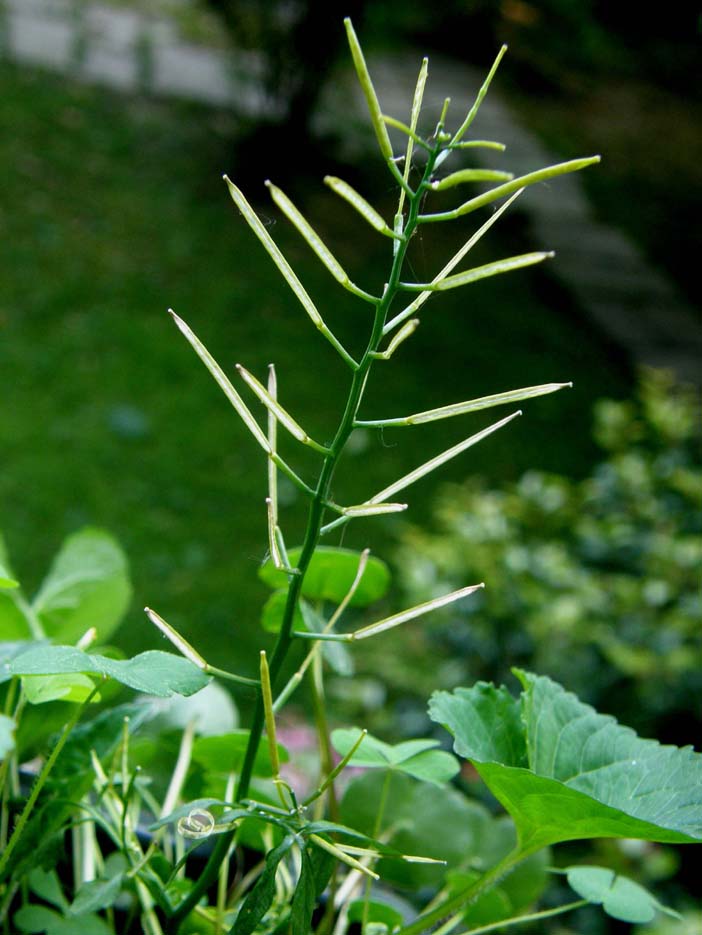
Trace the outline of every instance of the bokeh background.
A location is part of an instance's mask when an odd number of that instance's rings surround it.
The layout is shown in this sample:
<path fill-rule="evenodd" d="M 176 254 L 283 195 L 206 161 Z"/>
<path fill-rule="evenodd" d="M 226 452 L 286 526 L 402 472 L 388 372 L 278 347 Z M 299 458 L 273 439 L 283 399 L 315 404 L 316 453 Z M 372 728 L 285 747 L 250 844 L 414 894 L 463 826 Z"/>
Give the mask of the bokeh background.
<path fill-rule="evenodd" d="M 87 524 L 110 529 L 130 556 L 134 603 L 116 643 L 129 654 L 158 643 L 140 608 L 152 605 L 218 666 L 252 671 L 256 649 L 270 641 L 257 624 L 267 593 L 256 572 L 266 553 L 265 465 L 260 452 L 165 313 L 170 305 L 186 319 L 229 373 L 238 361 L 260 376 L 275 361 L 283 403 L 316 438 L 330 437 L 345 397 L 347 373 L 310 324 L 229 200 L 221 175 L 226 172 L 244 188 L 336 332 L 353 349 L 362 339 L 365 312 L 338 288 L 266 199 L 262 182 L 270 177 L 286 188 L 361 285 L 378 290 L 388 270 L 388 247 L 321 184 L 323 174 L 340 174 L 392 216 L 392 193 L 353 86 L 340 17 L 331 3 L 170 0 L 0 0 L 0 376 L 2 380 L 0 524 L 14 566 L 29 593 L 34 593 L 63 537 Z M 563 259 L 448 294 L 426 308 L 421 328 L 368 387 L 367 416 L 390 417 L 529 384 L 573 380 L 574 389 L 526 404 L 525 417 L 413 488 L 407 516 L 352 524 L 342 544 L 370 548 L 393 568 L 394 584 L 380 613 L 485 577 L 486 596 L 414 628 L 399 640 L 358 659 L 358 677 L 329 687 L 340 718 L 364 717 L 395 735 L 423 730 L 426 693 L 478 677 L 505 678 L 513 664 L 537 667 L 644 732 L 678 743 L 698 742 L 702 725 L 702 469 L 699 383 L 702 379 L 701 289 L 700 10 L 692 1 L 651 9 L 629 3 L 503 0 L 449 0 L 440 4 L 352 0 L 341 13 L 353 15 L 383 102 L 403 90 L 407 116 L 420 56 L 430 55 L 430 79 L 458 84 L 468 105 L 502 41 L 511 47 L 493 86 L 506 145 L 524 140 L 554 162 L 600 151 L 603 163 L 563 190 L 558 181 L 524 197 L 473 253 L 473 264 L 563 242 L 573 251 Z M 493 420 L 489 417 L 355 436 L 337 481 L 336 499 L 357 503 L 425 459 Z M 430 228 L 412 247 L 416 278 L 430 279 L 473 228 Z M 283 523 L 288 544 L 302 535 L 305 503 L 282 484 Z M 652 875 L 671 876 L 674 865 L 659 861 Z M 315 463 L 291 453 L 306 477 Z M 668 374 L 640 369 L 665 362 Z"/>
<path fill-rule="evenodd" d="M 221 178 L 224 171 L 243 186 L 341 339 L 357 347 L 364 313 L 337 286 L 266 199 L 262 183 L 268 176 L 285 186 L 360 283 L 378 289 L 388 268 L 387 246 L 320 183 L 325 172 L 345 176 L 391 216 L 391 194 L 350 74 L 341 21 L 333 4 L 116 0 L 2 0 L 0 82 L 0 235 L 0 364 L 4 404 L 0 424 L 2 529 L 15 567 L 31 594 L 65 535 L 86 524 L 112 530 L 130 558 L 136 596 L 118 644 L 129 653 L 155 646 L 156 636 L 140 612 L 145 603 L 156 608 L 218 665 L 250 669 L 261 638 L 257 620 L 266 591 L 255 574 L 266 552 L 265 466 L 259 452 L 165 312 L 169 305 L 186 318 L 227 370 L 239 361 L 259 376 L 275 361 L 283 402 L 316 437 L 329 437 L 345 393 L 347 374 L 294 300 L 229 200 Z M 529 403 L 524 418 L 412 490 L 409 519 L 358 522 L 344 536 L 344 546 L 370 546 L 398 571 L 388 608 L 447 578 L 429 556 L 413 575 L 404 556 L 419 523 L 437 524 L 436 514 L 470 515 L 464 492 L 436 499 L 439 482 L 493 486 L 518 483 L 526 471 L 550 472 L 574 486 L 597 474 L 613 452 L 593 438 L 593 407 L 599 398 L 630 400 L 617 436 L 668 456 L 692 475 L 659 503 L 654 482 L 643 484 L 660 522 L 671 535 L 699 536 L 699 420 L 694 395 L 681 397 L 675 381 L 699 379 L 702 326 L 699 305 L 700 112 L 699 9 L 679 2 L 664 15 L 629 4 L 473 0 L 433 4 L 353 1 L 343 12 L 353 14 L 383 100 L 410 99 L 421 55 L 429 53 L 438 96 L 452 83 L 454 121 L 461 119 L 502 41 L 511 47 L 493 87 L 497 117 L 488 102 L 473 128 L 478 138 L 497 124 L 508 147 L 500 165 L 510 169 L 510 144 L 523 141 L 555 161 L 601 151 L 604 162 L 564 190 L 557 181 L 525 197 L 473 254 L 473 263 L 568 242 L 572 253 L 543 266 L 448 294 L 427 308 L 420 331 L 372 381 L 367 416 L 397 415 L 534 383 L 573 379 L 575 389 Z M 334 491 L 343 502 L 356 502 L 491 419 L 356 436 Z M 685 658 L 667 674 L 671 680 L 692 669 L 700 645 L 697 553 L 692 545 L 684 573 L 650 598 L 655 609 L 683 600 L 684 636 L 670 638 Z M 503 673 L 514 662 L 532 659 L 543 628 L 512 646 L 444 645 L 448 658 L 476 653 L 477 664 L 445 668 L 446 679 Z M 473 228 L 432 228 L 413 246 L 412 267 L 418 279 L 430 278 Z M 664 362 L 674 375 L 658 384 L 657 403 L 640 404 L 639 367 Z M 425 652 L 426 625 L 413 661 L 392 666 L 392 697 L 401 698 Z M 611 708 L 619 690 L 606 649 L 589 644 L 591 674 L 601 666 Z M 304 505 L 284 486 L 286 537 L 291 544 L 301 535 Z M 685 409 L 674 429 L 649 411 L 673 398 Z M 627 672 L 625 681 L 656 678 L 652 660 Z M 495 564 L 495 589 L 509 585 L 509 561 Z M 602 545 L 594 564 L 613 568 L 619 562 Z M 635 556 L 625 571 L 637 580 L 650 573 Z M 469 538 L 449 547 L 466 556 L 480 547 Z M 680 704 L 701 724 L 691 689 Z M 505 629 L 521 633 L 518 602 Z M 444 626 L 471 630 L 467 615 Z M 558 657 L 551 655 L 546 669 L 559 678 Z M 634 624 L 626 645 L 645 639 Z M 642 725 L 660 727 L 656 714 Z"/>

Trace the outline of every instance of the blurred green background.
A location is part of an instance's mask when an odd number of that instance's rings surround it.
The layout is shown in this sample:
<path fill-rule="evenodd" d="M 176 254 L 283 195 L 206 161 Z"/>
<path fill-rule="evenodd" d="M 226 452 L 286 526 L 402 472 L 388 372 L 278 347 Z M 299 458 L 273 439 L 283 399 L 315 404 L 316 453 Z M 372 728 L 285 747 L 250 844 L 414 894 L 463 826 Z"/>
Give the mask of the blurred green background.
<path fill-rule="evenodd" d="M 262 183 L 269 175 L 284 186 L 362 287 L 380 290 L 388 269 L 390 248 L 322 185 L 325 172 L 348 178 L 390 218 L 395 206 L 382 164 L 344 110 L 322 135 L 310 135 L 319 89 L 350 76 L 334 4 L 114 0 L 113 8 L 168 20 L 179 41 L 255 53 L 277 120 L 139 91 L 122 93 L 79 80 L 86 50 L 77 43 L 72 74 L 12 62 L 8 44 L 9 0 L 0 5 L 3 57 L 0 63 L 0 373 L 2 380 L 0 526 L 26 591 L 34 593 L 63 537 L 86 524 L 107 528 L 121 541 L 131 561 L 135 600 L 116 643 L 129 654 L 161 645 L 140 609 L 148 603 L 183 632 L 213 664 L 250 673 L 269 638 L 257 625 L 267 592 L 256 573 L 266 553 L 265 462 L 259 450 L 165 312 L 170 305 L 188 321 L 230 375 L 238 361 L 259 376 L 275 361 L 283 403 L 312 435 L 324 441 L 334 432 L 349 374 L 313 328 L 228 198 L 222 172 L 241 183 L 333 328 L 352 350 L 362 345 L 368 313 L 337 286 L 267 201 Z M 411 489 L 406 517 L 354 522 L 336 542 L 370 548 L 393 566 L 396 581 L 380 614 L 485 576 L 486 599 L 408 630 L 404 638 L 359 655 L 359 677 L 336 687 L 343 717 L 372 716 L 380 731 L 422 731 L 426 692 L 478 677 L 503 678 L 512 663 L 537 667 L 648 733 L 679 743 L 700 741 L 702 470 L 699 392 L 651 375 L 640 385 L 628 350 L 599 331 L 547 264 L 438 297 L 425 308 L 419 332 L 373 375 L 364 412 L 368 418 L 400 415 L 529 384 L 572 379 L 574 389 L 527 403 L 524 417 Z M 494 87 L 557 160 L 602 151 L 604 163 L 581 177 L 597 218 L 625 232 L 696 308 L 700 306 L 701 95 L 698 6 L 684 1 L 664 13 L 628 3 L 502 0 L 414 4 L 356 1 L 346 6 L 372 55 L 434 52 L 487 69 L 501 41 L 511 46 Z M 356 435 L 337 478 L 335 498 L 358 503 L 425 459 L 494 420 L 504 412 L 409 429 Z M 473 265 L 538 248 L 521 208 L 496 226 L 471 256 Z M 431 227 L 412 247 L 412 269 L 418 279 L 430 279 L 474 227 Z M 676 872 L 674 858 L 603 853 L 653 883 Z M 289 545 L 302 535 L 305 506 L 294 489 L 281 485 L 282 520 Z M 285 448 L 305 478 L 312 480 L 316 461 Z M 62 8 L 78 22 L 89 4 L 78 0 Z M 140 68 L 149 73 L 149 48 L 143 47 Z M 351 165 L 343 164 L 349 150 L 364 154 Z"/>
<path fill-rule="evenodd" d="M 298 237 L 277 218 L 261 184 L 271 168 L 363 287 L 380 289 L 388 268 L 388 247 L 320 183 L 324 172 L 338 172 L 368 193 L 388 217 L 393 209 L 380 160 L 372 151 L 349 168 L 339 164 L 352 128 L 342 113 L 330 137 L 305 137 L 315 88 L 345 59 L 340 22 L 321 51 L 300 40 L 338 17 L 321 3 L 300 4 L 292 26 L 277 3 L 124 3 L 113 7 L 169 17 L 181 39 L 228 50 L 232 35 L 247 49 L 257 46 L 270 97 L 281 102 L 282 120 L 257 121 L 226 108 L 111 90 L 5 59 L 0 65 L 0 169 L 4 183 L 0 219 L 0 359 L 5 405 L 0 423 L 2 527 L 16 567 L 31 593 L 64 535 L 88 523 L 108 528 L 121 540 L 130 558 L 135 585 L 134 606 L 118 642 L 130 654 L 157 642 L 139 608 L 153 605 L 218 665 L 249 667 L 261 639 L 256 620 L 266 593 L 255 574 L 266 550 L 264 459 L 165 312 L 169 305 L 185 317 L 230 374 L 236 361 L 261 376 L 274 360 L 284 403 L 313 435 L 325 439 L 333 432 L 349 377 L 326 343 L 319 337 L 232 205 L 220 177 L 224 171 L 243 184 L 333 328 L 353 349 L 361 340 L 367 311 L 341 293 Z M 557 158 L 604 150 L 608 159 L 584 180 L 601 217 L 626 229 L 693 299 L 700 285 L 685 257 L 695 249 L 693 217 L 701 164 L 685 143 L 700 109 L 699 86 L 692 80 L 698 29 L 694 7 L 684 5 L 662 23 L 597 4 L 503 2 L 446 3 L 439 18 L 429 5 L 388 2 L 353 4 L 359 32 L 373 54 L 415 47 L 487 65 L 502 40 L 511 45 L 498 85 L 533 131 L 547 140 Z M 636 379 L 627 353 L 592 325 L 564 286 L 544 266 L 445 295 L 427 307 L 420 332 L 373 378 L 365 411 L 369 417 L 399 415 L 474 396 L 552 380 L 574 380 L 575 389 L 530 403 L 522 419 L 444 469 L 438 481 L 484 475 L 490 483 L 514 481 L 528 468 L 585 478 L 601 456 L 591 434 L 591 409 L 596 398 L 631 396 Z M 356 503 L 428 457 L 493 420 L 479 417 L 409 430 L 359 435 L 339 474 L 335 496 Z M 527 217 L 518 211 L 473 252 L 473 264 L 535 248 Z M 433 227 L 413 247 L 412 266 L 419 279 L 431 278 L 467 232 Z M 404 523 L 392 520 L 357 522 L 345 533 L 344 545 L 371 548 L 391 561 Z M 285 532 L 291 544 L 301 535 L 305 507 L 294 490 L 283 488 Z M 410 496 L 412 522 L 430 517 L 437 480 L 435 476 L 418 484 Z M 310 479 L 315 460 L 302 458 L 299 469 Z M 284 109 L 297 99 L 293 123 Z M 87 4 L 67 4 L 77 17 Z"/>

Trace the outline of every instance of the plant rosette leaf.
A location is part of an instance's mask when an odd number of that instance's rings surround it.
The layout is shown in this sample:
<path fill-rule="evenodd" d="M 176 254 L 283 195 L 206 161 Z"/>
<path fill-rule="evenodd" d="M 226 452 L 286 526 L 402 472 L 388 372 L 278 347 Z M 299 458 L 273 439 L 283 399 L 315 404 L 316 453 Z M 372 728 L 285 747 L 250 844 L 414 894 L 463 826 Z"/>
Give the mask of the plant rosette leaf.
<path fill-rule="evenodd" d="M 450 781 L 458 772 L 460 767 L 455 757 L 451 754 L 439 749 L 439 741 L 431 739 L 421 739 L 405 741 L 395 745 L 388 744 L 367 733 L 359 747 L 348 762 L 352 766 L 388 770 L 401 772 L 423 781 L 441 785 Z M 358 740 L 361 732 L 359 728 L 335 729 L 331 736 L 332 744 L 337 752 L 343 757 L 347 755 Z"/>
<path fill-rule="evenodd" d="M 318 547 L 311 560 L 302 585 L 302 596 L 312 601 L 328 601 L 339 604 L 346 597 L 356 576 L 362 554 L 352 550 L 329 547 Z M 390 582 L 390 573 L 386 564 L 375 556 L 370 556 L 359 584 L 350 602 L 350 606 L 365 607 L 385 596 Z M 272 589 L 285 589 L 289 581 L 286 572 L 275 567 L 270 559 L 259 568 L 259 578 Z M 295 567 L 301 555 L 301 548 L 289 549 L 288 554 L 291 565 Z"/>
<path fill-rule="evenodd" d="M 95 654 L 87 654 L 74 647 L 41 645 L 29 649 L 13 658 L 5 667 L 5 677 L 20 676 L 80 674 L 109 677 L 137 691 L 162 697 L 167 697 L 174 693 L 190 695 L 205 687 L 210 679 L 195 665 L 183 657 L 159 651 L 147 651 L 128 660 L 117 660 Z"/>
<path fill-rule="evenodd" d="M 127 560 L 122 549 L 112 536 L 100 529 L 86 528 L 68 537 L 64 542 L 32 603 L 32 610 L 39 620 L 47 636 L 66 643 L 77 642 L 91 626 L 96 629 L 98 641 L 103 644 L 118 627 L 129 604 L 132 592 L 128 571 Z"/>
<path fill-rule="evenodd" d="M 455 753 L 471 761 L 487 786 L 510 814 L 517 828 L 520 852 L 529 853 L 547 845 L 563 841 L 602 837 L 636 838 L 667 843 L 699 843 L 702 839 L 702 756 L 689 748 L 678 748 L 639 738 L 631 729 L 619 725 L 613 717 L 600 714 L 548 678 L 514 670 L 524 687 L 520 699 L 514 699 L 506 689 L 480 682 L 472 688 L 433 694 L 428 714 L 453 734 Z"/>
<path fill-rule="evenodd" d="M 95 683 L 86 675 L 78 673 L 45 675 L 29 675 L 22 678 L 22 685 L 27 701 L 31 704 L 36 705 L 58 700 L 67 702 L 82 703 L 90 698 L 93 703 L 100 701 L 100 695 L 95 690 Z"/>
<path fill-rule="evenodd" d="M 608 868 L 584 865 L 567 867 L 564 871 L 570 886 L 580 897 L 595 905 L 600 905 L 609 916 L 619 920 L 631 923 L 645 923 L 651 921 L 658 910 L 676 919 L 682 918 L 677 912 L 663 905 L 646 889 L 627 877 L 619 875 Z"/>

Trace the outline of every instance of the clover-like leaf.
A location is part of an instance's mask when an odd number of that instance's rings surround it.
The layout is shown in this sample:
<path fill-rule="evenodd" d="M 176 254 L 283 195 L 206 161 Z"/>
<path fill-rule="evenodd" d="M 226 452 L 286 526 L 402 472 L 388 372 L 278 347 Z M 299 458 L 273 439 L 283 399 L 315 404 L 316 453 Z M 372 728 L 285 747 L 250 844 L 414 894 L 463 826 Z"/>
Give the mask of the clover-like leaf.
<path fill-rule="evenodd" d="M 677 748 L 641 738 L 609 716 L 601 715 L 550 679 L 516 671 L 525 689 L 520 700 L 513 699 L 506 690 L 479 682 L 474 688 L 435 693 L 430 702 L 429 715 L 453 734 L 455 752 L 471 761 L 489 788 L 515 820 L 521 851 L 526 853 L 556 842 L 599 837 L 626 837 L 673 843 L 702 842 L 702 756 L 689 748 Z"/>
<path fill-rule="evenodd" d="M 619 875 L 605 867 L 580 865 L 566 868 L 564 872 L 571 887 L 581 898 L 596 905 L 600 905 L 609 916 L 629 923 L 644 923 L 652 920 L 658 910 L 676 918 L 680 918 L 678 913 L 662 904 L 646 889 L 639 884 L 625 876 Z"/>
<path fill-rule="evenodd" d="M 459 765 L 454 757 L 448 752 L 438 749 L 439 741 L 431 739 L 421 739 L 405 741 L 392 746 L 368 734 L 348 763 L 353 766 L 384 769 L 401 772 L 421 780 L 439 785 L 449 782 L 459 772 Z M 342 757 L 347 755 L 358 740 L 360 731 L 358 728 L 333 730 L 331 739 L 333 746 Z"/>
<path fill-rule="evenodd" d="M 322 600 L 339 603 L 345 598 L 353 583 L 357 573 L 361 554 L 352 550 L 328 547 L 318 547 L 311 560 L 302 585 L 302 596 L 314 601 Z M 376 557 L 369 557 L 363 575 L 350 602 L 351 606 L 364 607 L 379 599 L 386 593 L 390 580 L 390 574 L 386 564 Z M 283 570 L 277 569 L 270 559 L 259 569 L 259 576 L 264 583 L 274 589 L 287 587 L 287 573 Z M 300 547 L 288 550 L 289 561 L 294 568 L 298 564 L 301 552 Z"/>

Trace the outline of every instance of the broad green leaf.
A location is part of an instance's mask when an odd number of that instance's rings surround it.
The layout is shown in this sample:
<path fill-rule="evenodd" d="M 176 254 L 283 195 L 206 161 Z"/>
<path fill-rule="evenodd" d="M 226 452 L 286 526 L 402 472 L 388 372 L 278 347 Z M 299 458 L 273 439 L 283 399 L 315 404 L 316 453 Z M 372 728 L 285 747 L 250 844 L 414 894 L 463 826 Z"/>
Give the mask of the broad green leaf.
<path fill-rule="evenodd" d="M 341 819 L 345 824 L 369 835 L 377 834 L 376 819 L 382 800 L 386 802 L 380 832 L 392 831 L 388 843 L 401 854 L 412 854 L 446 861 L 448 866 L 409 863 L 395 859 L 383 859 L 376 868 L 384 881 L 395 883 L 415 892 L 421 887 L 440 885 L 447 868 L 456 868 L 477 860 L 482 865 L 481 854 L 490 838 L 493 821 L 484 806 L 468 799 L 450 785 L 438 792 L 433 784 L 417 781 L 399 772 L 369 771 L 351 781 L 341 801 Z"/>
<path fill-rule="evenodd" d="M 521 700 L 512 699 L 506 691 L 481 683 L 474 688 L 435 693 L 430 702 L 429 715 L 454 734 L 454 751 L 472 761 L 485 783 L 512 816 L 517 827 L 521 849 L 527 853 L 554 842 L 601 837 L 627 837 L 674 843 L 702 841 L 702 756 L 689 748 L 682 749 L 639 738 L 632 730 L 619 725 L 613 717 L 601 715 L 549 679 L 517 671 L 524 688 Z"/>
<path fill-rule="evenodd" d="M 375 900 L 364 901 L 357 900 L 350 903 L 348 909 L 348 920 L 352 923 L 361 923 L 365 921 L 369 923 L 379 923 L 386 926 L 387 931 L 391 932 L 401 927 L 405 920 L 400 912 L 392 906 Z"/>
<path fill-rule="evenodd" d="M 76 703 L 84 703 L 92 694 L 92 702 L 100 701 L 99 692 L 93 695 L 95 684 L 88 676 L 78 673 L 69 674 L 24 676 L 22 684 L 28 703 L 36 705 L 58 700 Z"/>
<path fill-rule="evenodd" d="M 565 869 L 569 885 L 583 899 L 596 905 L 601 905 L 604 911 L 612 917 L 630 923 L 644 923 L 652 920 L 658 910 L 676 918 L 680 918 L 679 914 L 664 906 L 646 889 L 627 877 L 615 874 L 611 869 L 595 866 L 573 866 Z"/>
<path fill-rule="evenodd" d="M 65 913 L 68 908 L 69 904 L 63 892 L 58 875 L 55 870 L 47 871 L 39 867 L 37 867 L 29 873 L 29 884 L 31 891 L 45 901 L 58 908 Z"/>
<path fill-rule="evenodd" d="M 406 741 L 393 746 L 367 734 L 360 746 L 349 762 L 351 766 L 386 769 L 405 773 L 418 779 L 440 785 L 448 782 L 459 772 L 459 764 L 452 755 L 444 751 L 435 749 L 440 745 L 437 740 L 427 739 Z M 332 732 L 331 739 L 335 749 L 342 757 L 347 755 L 357 741 L 360 731 L 357 727 L 349 729 L 338 729 Z"/>
<path fill-rule="evenodd" d="M 310 847 L 308 850 L 308 858 L 311 865 L 314 883 L 316 898 L 319 898 L 326 888 L 328 884 L 335 866 L 336 862 L 334 858 L 329 852 L 318 847 Z"/>
<path fill-rule="evenodd" d="M 7 568 L 0 562 L 0 589 L 13 589 L 19 587 L 19 582 L 11 576 Z"/>
<path fill-rule="evenodd" d="M 19 584 L 11 570 L 6 547 L 3 536 L 0 533 L 0 589 L 13 589 L 19 586 Z"/>
<path fill-rule="evenodd" d="M 200 736 L 217 736 L 237 728 L 239 721 L 238 711 L 230 693 L 216 681 L 212 681 L 198 692 L 187 697 L 175 695 L 166 700 L 149 700 L 156 713 L 150 724 L 150 734 L 155 736 L 167 730 L 174 730 L 181 732 L 189 723 L 194 722 L 196 734 Z"/>
<path fill-rule="evenodd" d="M 275 881 L 278 866 L 281 861 L 289 852 L 294 842 L 293 835 L 288 835 L 276 848 L 268 853 L 264 870 L 243 904 L 231 931 L 231 935 L 251 935 L 270 907 L 276 892 Z"/>
<path fill-rule="evenodd" d="M 525 910 L 536 902 L 547 887 L 549 880 L 550 850 L 546 848 L 524 858 L 494 889 L 482 894 L 463 911 L 463 924 L 472 928 L 514 916 Z M 491 821 L 489 834 L 485 835 L 480 852 L 479 861 L 472 861 L 469 868 L 452 871 L 446 875 L 450 893 L 464 892 L 485 870 L 494 866 L 509 853 L 513 851 L 516 843 L 516 832 L 512 820 L 506 815 L 501 815 Z"/>
<path fill-rule="evenodd" d="M 302 585 L 302 595 L 314 601 L 323 600 L 340 603 L 349 591 L 357 572 L 361 554 L 351 550 L 329 547 L 319 547 L 311 560 Z M 364 607 L 378 600 L 386 593 L 390 580 L 390 574 L 386 564 L 376 557 L 369 557 L 363 576 L 351 601 L 351 606 Z M 287 584 L 287 577 L 284 571 L 277 569 L 269 558 L 259 570 L 259 578 L 271 588 L 284 588 Z M 297 546 L 288 552 L 291 564 L 296 568 L 302 550 Z"/>
<path fill-rule="evenodd" d="M 15 749 L 15 741 L 14 734 L 16 727 L 14 720 L 6 715 L 0 714 L 0 762 Z"/>
<path fill-rule="evenodd" d="M 199 765 L 206 772 L 226 774 L 233 772 L 238 773 L 243 763 L 250 733 L 246 730 L 237 730 L 225 734 L 197 738 L 193 745 L 192 756 L 193 762 Z M 253 775 L 267 777 L 273 775 L 268 745 L 264 743 L 259 746 L 254 762 Z M 280 762 L 287 762 L 289 758 L 288 751 L 278 743 L 278 754 Z"/>
<path fill-rule="evenodd" d="M 7 668 L 8 675 L 53 675 L 75 673 L 98 675 L 113 678 L 125 685 L 143 693 L 166 697 L 174 693 L 186 695 L 193 694 L 208 684 L 209 678 L 199 669 L 189 661 L 180 656 L 159 651 L 149 651 L 127 660 L 117 660 L 95 654 L 88 654 L 69 646 L 39 646 L 22 653 L 10 662 Z"/>
<path fill-rule="evenodd" d="M 128 607 L 131 596 L 131 589 L 126 558 L 120 546 L 109 534 L 99 529 L 87 528 L 76 533 L 66 539 L 54 561 L 48 574 L 32 603 L 32 607 L 48 636 L 67 643 L 77 642 L 90 627 L 96 627 L 99 642 L 103 642 L 115 631 Z"/>
<path fill-rule="evenodd" d="M 268 632 L 278 633 L 282 625 L 287 598 L 288 590 L 287 587 L 274 591 L 264 605 L 261 614 L 261 627 Z M 305 622 L 299 606 L 295 610 L 293 622 L 293 630 L 306 630 Z M 277 571 L 272 564 L 271 565 L 272 570 Z"/>
<path fill-rule="evenodd" d="M 57 921 L 63 921 L 62 917 L 54 910 L 44 906 L 34 905 L 25 905 L 14 914 L 13 921 L 16 928 L 19 932 L 32 933 L 30 934 L 48 932 Z"/>
<path fill-rule="evenodd" d="M 29 639 L 34 635 L 25 609 L 27 605 L 20 588 L 12 589 L 0 589 L 0 631 L 3 641 L 24 640 Z"/>
<path fill-rule="evenodd" d="M 315 869 L 310 859 L 307 847 L 303 847 L 300 852 L 301 860 L 300 873 L 293 897 L 291 908 L 291 931 L 297 933 L 309 933 L 313 912 L 315 908 L 317 898 L 315 874 Z"/>
<path fill-rule="evenodd" d="M 112 935 L 112 928 L 103 920 L 99 917 L 91 914 L 81 916 L 79 922 L 73 918 L 65 918 L 52 909 L 44 906 L 34 905 L 25 905 L 13 916 L 13 921 L 18 931 L 33 935 L 41 933 L 48 935 L 76 935 L 76 928 L 78 923 L 81 935 Z"/>
<path fill-rule="evenodd" d="M 73 916 L 79 916 L 89 913 L 96 912 L 114 905 L 116 899 L 121 891 L 124 880 L 124 872 L 119 872 L 108 879 L 99 879 L 88 882 L 81 885 L 70 907 L 69 914 Z"/>

